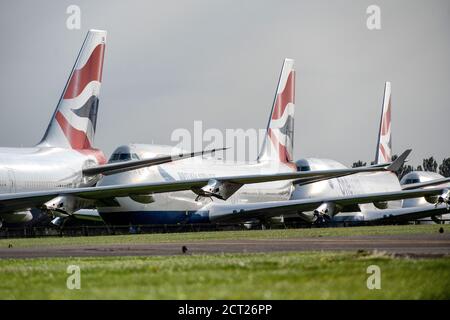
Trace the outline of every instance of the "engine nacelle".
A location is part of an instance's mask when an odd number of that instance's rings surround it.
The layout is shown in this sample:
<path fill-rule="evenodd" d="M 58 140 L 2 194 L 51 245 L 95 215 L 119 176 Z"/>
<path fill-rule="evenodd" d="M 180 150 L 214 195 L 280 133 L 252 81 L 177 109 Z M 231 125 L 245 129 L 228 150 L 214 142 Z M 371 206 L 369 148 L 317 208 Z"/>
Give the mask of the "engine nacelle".
<path fill-rule="evenodd" d="M 256 219 L 252 219 L 252 220 L 247 221 L 243 223 L 243 226 L 247 229 L 249 230 L 257 227 L 260 225 L 260 221 Z"/>
<path fill-rule="evenodd" d="M 388 207 L 388 202 L 386 201 L 378 201 L 373 203 L 376 208 L 383 210 L 383 209 L 387 209 Z"/>
<path fill-rule="evenodd" d="M 96 204 L 94 200 L 90 200 L 84 199 L 78 197 L 67 195 L 69 196 L 60 196 L 56 197 L 42 205 L 42 209 L 50 213 L 56 217 L 66 217 L 73 214 L 76 211 L 82 208 L 87 208 L 92 207 Z"/>
<path fill-rule="evenodd" d="M 31 221 L 33 218 L 31 211 L 27 210 L 23 211 L 20 211 L 9 213 L 2 214 L 2 219 L 1 217 L 0 222 L 2 221 L 6 223 L 10 223 L 12 224 L 19 223 L 23 223 Z"/>
<path fill-rule="evenodd" d="M 155 201 L 152 195 L 130 195 L 130 198 L 135 201 L 142 204 L 146 204 L 153 203 Z"/>
<path fill-rule="evenodd" d="M 198 195 L 197 199 L 200 197 L 215 197 L 219 199 L 226 200 L 234 194 L 238 189 L 242 187 L 242 184 L 233 183 L 229 182 L 224 182 L 214 179 L 210 179 L 205 187 L 199 188 L 193 188 L 192 190 Z"/>
<path fill-rule="evenodd" d="M 438 195 L 434 195 L 432 196 L 428 196 L 424 197 L 427 202 L 431 204 L 436 204 L 438 201 L 439 196 Z"/>
<path fill-rule="evenodd" d="M 448 205 L 450 201 L 450 190 L 448 189 L 447 189 L 443 191 L 441 195 L 427 196 L 425 198 L 426 201 L 432 204 L 436 204 L 436 205 L 444 203 Z"/>
<path fill-rule="evenodd" d="M 324 202 L 326 203 L 322 203 L 318 208 L 314 210 L 314 215 L 318 216 L 322 216 L 326 215 L 326 216 L 330 217 L 334 216 L 337 212 L 336 211 L 336 206 L 334 203 L 330 202 Z"/>
<path fill-rule="evenodd" d="M 438 204 L 445 203 L 447 205 L 449 205 L 450 201 L 450 190 L 447 189 L 439 196 L 437 202 Z"/>
<path fill-rule="evenodd" d="M 279 216 L 275 217 L 271 217 L 267 219 L 262 220 L 260 219 L 253 219 L 245 222 L 243 225 L 246 229 L 252 229 L 258 227 L 262 227 L 260 228 L 264 229 L 271 226 L 276 225 L 284 224 L 284 216 Z"/>
<path fill-rule="evenodd" d="M 316 224 L 320 224 L 329 222 L 334 215 L 338 213 L 338 209 L 335 203 L 329 202 L 323 202 L 318 208 L 313 211 L 313 214 L 311 218 L 311 222 Z"/>

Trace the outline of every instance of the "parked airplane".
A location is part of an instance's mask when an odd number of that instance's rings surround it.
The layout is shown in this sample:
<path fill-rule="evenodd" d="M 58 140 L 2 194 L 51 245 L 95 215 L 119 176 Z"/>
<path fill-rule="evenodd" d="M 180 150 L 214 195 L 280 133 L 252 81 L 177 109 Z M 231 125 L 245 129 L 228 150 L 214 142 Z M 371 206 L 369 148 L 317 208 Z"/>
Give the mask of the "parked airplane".
<path fill-rule="evenodd" d="M 312 213 L 305 213 L 314 221 L 322 222 L 326 221 L 343 222 L 349 222 L 396 219 L 411 220 L 423 216 L 427 217 L 447 212 L 447 208 L 437 208 L 429 203 L 436 203 L 437 198 L 433 196 L 421 202 L 422 208 L 411 209 L 419 204 L 413 199 L 402 200 L 393 202 L 384 201 L 340 207 L 333 204 L 324 204 Z M 303 183 L 297 184 L 296 188 L 292 195 L 291 199 L 295 200 L 302 199 L 318 198 L 332 195 L 337 197 L 384 192 L 392 192 L 417 189 L 426 186 L 422 184 L 412 185 L 408 188 L 403 187 L 394 172 L 379 172 L 375 173 L 363 173 L 307 184 Z M 391 83 L 386 81 L 385 86 L 375 159 L 374 164 L 378 165 L 392 161 L 391 114 Z M 333 160 L 325 159 L 305 158 L 296 162 L 298 169 L 302 171 L 337 168 L 347 168 L 342 164 Z M 428 181 L 429 186 L 442 185 L 440 180 Z M 416 205 L 405 206 L 404 202 L 408 203 Z"/>
<path fill-rule="evenodd" d="M 385 92 L 389 97 L 389 102 L 387 105 L 383 104 L 382 117 L 381 116 L 380 126 L 375 163 L 384 163 L 392 160 L 392 149 L 391 126 L 391 102 L 390 98 L 391 94 L 391 83 L 386 81 Z M 450 178 L 446 178 L 439 174 L 434 172 L 416 171 L 412 171 L 401 178 L 400 183 L 402 190 L 411 190 L 415 189 L 435 186 L 446 187 L 450 187 Z M 402 208 L 410 208 L 424 206 L 428 206 L 435 201 L 435 198 L 427 199 L 424 197 L 418 198 L 404 199 L 402 203 Z M 437 222 L 442 218 L 449 219 L 448 215 L 443 216 L 436 215 L 426 217 L 427 221 L 430 218 Z M 408 215 L 404 217 L 407 219 Z"/>
<path fill-rule="evenodd" d="M 381 206 L 388 201 L 423 195 L 436 197 L 438 202 L 448 202 L 448 190 L 440 188 L 415 191 L 402 191 L 398 188 L 384 187 L 383 183 L 391 181 L 393 174 L 388 172 L 397 170 L 403 163 L 410 151 L 403 154 L 386 169 L 384 165 L 360 168 L 344 168 L 335 166 L 327 170 L 305 170 L 298 172 L 292 161 L 292 150 L 295 79 L 295 74 L 292 60 L 286 59 L 283 66 L 262 150 L 256 162 L 240 164 L 217 161 L 212 159 L 188 160 L 174 164 L 164 164 L 157 167 L 145 168 L 102 178 L 95 188 L 86 188 L 28 195 L 17 195 L 13 198 L 0 199 L 5 205 L 12 204 L 16 201 L 35 205 L 45 202 L 44 207 L 48 210 L 56 211 L 70 215 L 79 208 L 77 202 L 89 200 L 95 204 L 104 220 L 111 224 L 143 224 L 230 221 L 245 222 L 253 219 L 266 220 L 287 212 L 292 212 L 310 221 L 317 219 L 317 212 L 322 215 L 327 214 L 326 210 L 358 207 L 359 204 L 372 203 Z M 366 192 L 366 189 L 356 189 L 352 183 L 358 179 L 346 180 L 349 184 L 338 197 L 333 194 L 300 200 L 280 201 L 289 199 L 293 189 L 292 180 L 305 184 L 337 177 L 342 177 L 359 172 L 380 172 L 380 174 L 367 175 L 369 181 L 378 188 L 378 193 L 358 194 L 354 191 Z M 150 145 L 130 145 L 120 147 L 113 153 L 111 160 L 121 159 L 144 158 L 166 153 L 171 147 Z M 302 213 L 313 210 L 314 214 Z"/>
<path fill-rule="evenodd" d="M 214 150 L 185 154 L 176 154 L 142 160 L 137 160 L 124 163 L 116 163 L 106 164 L 106 159 L 102 151 L 93 147 L 96 126 L 106 40 L 106 31 L 98 30 L 90 30 L 87 34 L 65 87 L 44 136 L 36 146 L 31 148 L 0 148 L 0 194 L 10 194 L 40 190 L 62 189 L 91 186 L 95 185 L 101 176 L 107 175 L 152 165 L 156 165 L 212 152 Z M 3 222 L 14 224 L 27 222 L 33 219 L 33 213 L 38 216 L 42 212 L 26 206 L 6 207 L 0 203 L 0 228 Z"/>
<path fill-rule="evenodd" d="M 98 175 L 102 173 L 103 178 L 96 187 L 81 187 L 81 183 L 75 183 L 79 188 L 73 188 L 0 194 L 0 209 L 3 216 L 16 212 L 28 211 L 32 208 L 37 208 L 64 216 L 68 216 L 81 209 L 97 207 L 105 220 L 110 223 L 164 223 L 208 221 L 214 218 L 214 204 L 222 203 L 229 198 L 229 204 L 258 202 L 272 200 L 288 199 L 293 188 L 290 180 L 315 181 L 361 172 L 373 172 L 391 170 L 396 170 L 405 158 L 406 154 L 393 163 L 382 166 L 298 172 L 292 162 L 292 150 L 295 74 L 292 60 L 286 58 L 280 77 L 263 147 L 257 161 L 243 164 L 225 163 L 209 159 L 198 161 L 186 160 L 177 164 L 164 164 L 157 167 L 148 167 L 148 159 L 158 154 L 167 154 L 171 147 L 145 146 L 141 145 L 120 147 L 112 156 L 109 164 L 91 167 L 84 167 L 80 164 L 80 169 L 71 172 L 74 177 L 78 172 L 89 175 Z M 40 145 L 47 150 L 53 151 L 56 138 L 51 140 L 44 138 Z M 46 136 L 52 132 L 61 130 L 53 121 Z M 83 49 L 77 61 L 87 61 Z M 119 170 L 128 170 L 137 166 L 141 169 L 124 173 Z M 78 154 L 92 149 L 75 149 Z M 427 190 L 427 194 L 436 194 L 437 190 Z M 64 104 L 64 100 L 58 107 L 57 114 Z M 63 131 L 60 143 L 65 143 Z M 126 162 L 115 162 L 121 160 L 136 159 Z M 213 204 L 212 197 L 218 198 Z M 107 176 L 108 172 L 117 174 Z M 57 151 L 63 147 L 58 145 Z M 63 162 L 60 157 L 58 164 Z M 77 68 L 73 74 L 78 74 Z M 403 195 L 393 195 L 399 197 Z"/>
<path fill-rule="evenodd" d="M 327 170 L 312 170 L 297 172 L 295 165 L 291 162 L 292 150 L 295 74 L 292 60 L 286 59 L 283 66 L 262 150 L 256 162 L 242 164 L 217 162 L 211 159 L 202 159 L 197 162 L 190 159 L 181 162 L 150 167 L 103 177 L 95 187 L 86 187 L 0 194 L 0 206 L 3 212 L 13 212 L 30 208 L 36 208 L 69 216 L 78 210 L 90 206 L 97 207 L 105 222 L 116 224 L 208 222 L 220 222 L 224 221 L 243 222 L 254 219 L 265 220 L 288 213 L 295 213 L 312 221 L 316 215 L 305 215 L 304 212 L 316 211 L 321 212 L 329 208 L 340 209 L 366 203 L 380 204 L 388 201 L 425 196 L 436 198 L 436 203 L 448 203 L 450 191 L 445 188 L 432 188 L 424 190 L 393 191 L 345 196 L 326 196 L 300 200 L 270 201 L 274 200 L 289 199 L 293 186 L 291 180 L 301 183 L 314 182 L 364 172 L 377 172 L 396 171 L 404 162 L 410 151 L 406 151 L 393 163 L 359 168 L 335 168 Z M 162 153 L 157 147 L 137 145 L 121 147 L 113 155 L 111 160 L 140 158 L 139 154 Z M 148 161 L 145 159 L 126 162 L 110 163 L 105 166 L 125 165 L 134 161 Z M 136 156 L 133 156 L 135 146 Z"/>

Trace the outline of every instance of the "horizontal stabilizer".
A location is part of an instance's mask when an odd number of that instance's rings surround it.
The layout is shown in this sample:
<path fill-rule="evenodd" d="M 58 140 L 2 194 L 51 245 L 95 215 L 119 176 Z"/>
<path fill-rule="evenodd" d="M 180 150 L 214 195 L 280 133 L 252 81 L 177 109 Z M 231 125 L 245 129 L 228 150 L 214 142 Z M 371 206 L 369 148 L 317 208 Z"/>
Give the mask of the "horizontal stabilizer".
<path fill-rule="evenodd" d="M 405 151 L 386 168 L 389 171 L 395 172 L 399 170 L 405 162 L 412 150 L 410 149 L 408 149 Z"/>

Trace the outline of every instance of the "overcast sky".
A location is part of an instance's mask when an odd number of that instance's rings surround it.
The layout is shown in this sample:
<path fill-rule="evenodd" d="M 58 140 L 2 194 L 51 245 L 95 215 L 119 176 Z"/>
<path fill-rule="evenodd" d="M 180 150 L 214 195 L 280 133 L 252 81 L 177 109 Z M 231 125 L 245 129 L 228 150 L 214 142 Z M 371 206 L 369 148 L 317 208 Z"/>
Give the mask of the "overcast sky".
<path fill-rule="evenodd" d="M 393 153 L 400 153 L 407 148 L 413 148 L 411 162 L 416 165 L 425 157 L 433 155 L 440 161 L 450 155 L 448 140 L 450 135 L 450 1 L 371 0 L 283 1 L 180 0 L 176 1 L 0 1 L 0 146 L 31 146 L 39 141 L 47 126 L 87 30 L 91 28 L 107 29 L 108 35 L 96 139 L 96 145 L 109 155 L 116 146 L 132 142 L 170 144 L 171 133 L 177 128 L 192 129 L 194 120 L 202 120 L 204 128 L 262 128 L 266 126 L 282 61 L 286 56 L 296 60 L 297 80 L 295 136 L 295 157 L 323 157 L 335 159 L 349 165 L 355 160 L 371 161 L 374 157 L 384 83 L 387 79 L 392 82 Z M 76 3 L 81 9 L 81 30 L 66 29 L 66 7 Z M 366 9 L 371 3 L 381 7 L 381 30 L 368 30 Z"/>

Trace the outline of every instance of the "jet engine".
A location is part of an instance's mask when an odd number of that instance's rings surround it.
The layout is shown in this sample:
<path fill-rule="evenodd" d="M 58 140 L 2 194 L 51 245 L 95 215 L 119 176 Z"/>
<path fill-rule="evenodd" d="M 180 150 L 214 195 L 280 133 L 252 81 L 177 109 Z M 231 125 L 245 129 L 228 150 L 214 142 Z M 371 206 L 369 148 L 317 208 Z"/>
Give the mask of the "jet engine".
<path fill-rule="evenodd" d="M 449 205 L 450 199 L 450 190 L 448 189 L 447 189 L 440 195 L 426 196 L 425 199 L 428 203 L 435 204 L 437 204 L 436 205 L 445 203 L 445 204 Z"/>
<path fill-rule="evenodd" d="M 263 230 L 275 225 L 280 225 L 284 224 L 284 217 L 282 216 L 279 216 L 275 217 L 271 217 L 267 219 L 262 220 L 260 219 L 253 219 L 245 222 L 243 225 L 246 229 L 252 229 L 259 228 L 263 229 Z"/>
<path fill-rule="evenodd" d="M 152 195 L 147 195 L 141 194 L 143 195 L 130 195 L 130 198 L 135 201 L 142 204 L 149 204 L 154 202 L 155 201 Z"/>
<path fill-rule="evenodd" d="M 376 208 L 383 210 L 383 209 L 387 209 L 388 207 L 388 202 L 386 201 L 378 201 L 373 203 Z"/>
<path fill-rule="evenodd" d="M 31 221 L 33 218 L 31 211 L 27 210 L 23 211 L 20 211 L 9 213 L 2 214 L 2 219 L 0 219 L 0 228 L 2 224 L 3 223 L 9 223 L 13 224 L 18 223 L 23 223 Z"/>
<path fill-rule="evenodd" d="M 436 195 L 432 195 L 434 196 L 428 196 L 424 197 L 427 202 L 431 204 L 437 204 L 438 202 L 438 200 L 440 196 Z"/>
<path fill-rule="evenodd" d="M 73 214 L 76 211 L 82 208 L 87 208 L 92 207 L 96 204 L 93 200 L 83 199 L 78 197 L 67 195 L 69 196 L 60 196 L 56 197 L 49 201 L 44 204 L 41 209 L 46 211 L 51 214 L 55 217 L 66 217 Z"/>
<path fill-rule="evenodd" d="M 313 222 L 316 223 L 320 223 L 330 221 L 333 216 L 338 213 L 338 212 L 337 208 L 335 204 L 331 202 L 323 202 L 318 208 L 314 210 L 313 217 L 314 215 Z"/>
<path fill-rule="evenodd" d="M 437 201 L 437 204 L 441 204 L 444 203 L 448 206 L 449 206 L 450 200 L 450 190 L 448 189 L 447 189 L 438 197 Z"/>
<path fill-rule="evenodd" d="M 235 183 L 229 182 L 224 182 L 214 179 L 210 179 L 205 187 L 199 188 L 192 188 L 193 192 L 197 194 L 197 201 L 201 197 L 215 197 L 219 199 L 226 200 L 233 195 L 236 191 L 242 187 L 242 184 Z"/>

